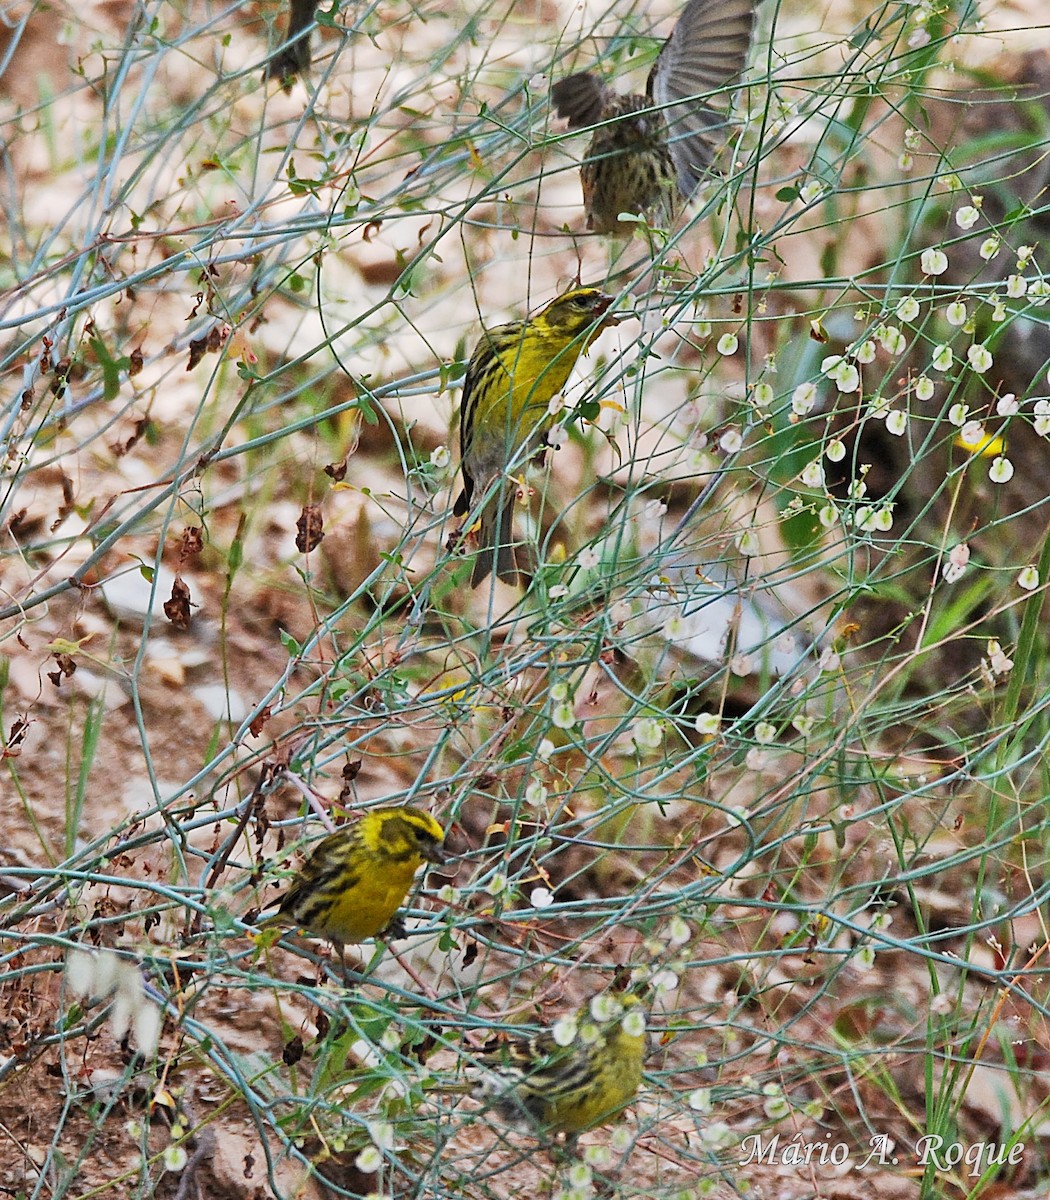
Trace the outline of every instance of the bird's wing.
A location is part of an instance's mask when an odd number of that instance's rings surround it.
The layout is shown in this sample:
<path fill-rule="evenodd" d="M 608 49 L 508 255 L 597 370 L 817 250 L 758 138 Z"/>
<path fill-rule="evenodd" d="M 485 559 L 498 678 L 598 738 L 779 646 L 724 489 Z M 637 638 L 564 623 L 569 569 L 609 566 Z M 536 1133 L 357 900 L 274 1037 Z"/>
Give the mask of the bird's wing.
<path fill-rule="evenodd" d="M 648 93 L 654 103 L 662 107 L 670 130 L 671 148 L 681 191 L 687 197 L 691 196 L 719 147 L 719 130 L 727 123 L 723 114 L 695 98 L 729 88 L 738 81 L 746 65 L 757 0 L 690 0 L 660 53 L 648 80 Z"/>

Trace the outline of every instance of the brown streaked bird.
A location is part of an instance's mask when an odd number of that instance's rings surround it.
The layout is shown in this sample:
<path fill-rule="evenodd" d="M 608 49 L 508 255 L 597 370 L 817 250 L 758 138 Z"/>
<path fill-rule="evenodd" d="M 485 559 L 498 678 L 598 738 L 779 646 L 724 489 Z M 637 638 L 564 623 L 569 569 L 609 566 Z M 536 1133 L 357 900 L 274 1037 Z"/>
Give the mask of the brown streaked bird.
<path fill-rule="evenodd" d="M 690 0 L 661 50 L 649 76 L 645 96 L 620 94 L 592 72 L 577 73 L 555 83 L 550 93 L 557 113 L 574 129 L 596 126 L 580 170 L 588 228 L 598 233 L 631 235 L 636 223 L 619 219 L 622 212 L 644 217 L 650 225 L 669 227 L 683 202 L 690 200 L 718 152 L 725 138 L 726 115 L 697 97 L 730 88 L 740 80 L 749 52 L 756 0 Z"/>

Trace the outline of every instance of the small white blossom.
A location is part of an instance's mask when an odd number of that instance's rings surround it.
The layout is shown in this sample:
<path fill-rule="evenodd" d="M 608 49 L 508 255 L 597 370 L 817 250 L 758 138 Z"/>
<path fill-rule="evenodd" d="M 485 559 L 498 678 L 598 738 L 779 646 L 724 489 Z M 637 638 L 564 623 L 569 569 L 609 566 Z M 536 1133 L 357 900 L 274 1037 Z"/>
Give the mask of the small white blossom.
<path fill-rule="evenodd" d="M 897 317 L 901 320 L 909 323 L 914 321 L 918 316 L 920 312 L 920 306 L 917 300 L 911 296 L 900 299 L 895 310 Z"/>
<path fill-rule="evenodd" d="M 805 416 L 813 409 L 817 400 L 817 391 L 816 384 L 811 381 L 807 381 L 798 385 L 794 390 L 792 394 L 791 404 L 792 412 L 798 416 Z"/>
<path fill-rule="evenodd" d="M 708 1114 L 713 1111 L 712 1092 L 710 1088 L 699 1088 L 691 1092 L 687 1099 L 687 1103 L 690 1109 L 701 1114 Z"/>
<path fill-rule="evenodd" d="M 1000 643 L 994 639 L 990 639 L 987 645 L 988 665 L 993 675 L 998 676 L 1008 674 L 1014 663 L 1004 652 Z"/>
<path fill-rule="evenodd" d="M 1018 413 L 1020 406 L 1014 393 L 1006 393 L 998 399 L 996 406 L 996 411 L 997 415 L 1004 417 L 1012 416 Z"/>
<path fill-rule="evenodd" d="M 576 715 L 573 706 L 570 702 L 561 702 L 553 707 L 551 715 L 551 722 L 555 728 L 566 730 L 573 728 L 576 723 Z"/>
<path fill-rule="evenodd" d="M 642 750 L 656 750 L 662 745 L 664 733 L 661 722 L 652 718 L 644 718 L 636 722 L 631 732 L 631 736 L 637 749 Z"/>
<path fill-rule="evenodd" d="M 922 252 L 920 260 L 922 270 L 926 275 L 937 276 L 943 274 L 947 269 L 949 264 L 947 255 L 939 248 L 927 248 Z"/>
<path fill-rule="evenodd" d="M 979 449 L 986 441 L 984 425 L 978 420 L 967 420 L 960 429 L 958 439 L 965 447 Z"/>
<path fill-rule="evenodd" d="M 756 531 L 750 528 L 743 531 L 736 539 L 736 544 L 739 552 L 748 557 L 752 557 L 756 555 L 760 552 L 761 548 L 760 540 Z"/>
<path fill-rule="evenodd" d="M 597 548 L 593 546 L 586 546 L 580 550 L 577 556 L 577 562 L 581 569 L 588 570 L 592 569 L 598 565 L 601 560 L 599 552 Z"/>
<path fill-rule="evenodd" d="M 879 326 L 877 334 L 880 343 L 884 350 L 893 355 L 902 353 L 906 347 L 906 338 L 900 329 L 895 325 Z"/>
<path fill-rule="evenodd" d="M 774 399 L 774 392 L 771 384 L 765 381 L 756 385 L 752 391 L 752 403 L 757 407 L 761 409 L 767 409 L 771 404 Z"/>
<path fill-rule="evenodd" d="M 935 389 L 932 381 L 926 375 L 919 375 L 914 382 L 914 392 L 917 399 L 923 402 L 927 401 L 933 397 Z"/>
<path fill-rule="evenodd" d="M 807 464 L 801 473 L 800 480 L 804 486 L 812 488 L 820 488 L 824 486 L 825 480 L 825 474 L 823 466 L 819 460 L 814 460 Z"/>
<path fill-rule="evenodd" d="M 963 205 L 955 212 L 955 219 L 956 223 L 961 229 L 968 230 L 976 223 L 980 216 L 979 210 L 974 205 Z"/>
<path fill-rule="evenodd" d="M 836 463 L 843 461 L 846 455 L 846 445 L 839 439 L 835 438 L 830 440 L 825 447 L 825 454 L 829 461 Z"/>
<path fill-rule="evenodd" d="M 577 1019 L 575 1015 L 561 1017 L 551 1028 L 551 1034 L 555 1044 L 561 1047 L 566 1047 L 570 1045 L 576 1040 L 579 1030 Z"/>
<path fill-rule="evenodd" d="M 443 445 L 434 449 L 430 456 L 430 462 L 433 467 L 437 469 L 442 470 L 449 466 L 451 459 L 451 455 L 449 449 Z"/>
<path fill-rule="evenodd" d="M 760 721 L 755 725 L 754 733 L 756 741 L 760 744 L 769 744 L 775 739 L 776 733 L 776 729 L 774 725 L 767 721 Z"/>
<path fill-rule="evenodd" d="M 876 343 L 871 339 L 867 339 L 855 347 L 853 351 L 856 361 L 863 365 L 870 363 L 876 358 Z"/>
<path fill-rule="evenodd" d="M 931 361 L 933 368 L 941 372 L 946 372 L 950 370 L 954 361 L 954 356 L 951 347 L 944 344 L 935 347 Z"/>
<path fill-rule="evenodd" d="M 674 915 L 668 923 L 665 933 L 665 937 L 669 945 L 678 947 L 688 944 L 692 935 L 688 922 L 678 915 Z"/>
<path fill-rule="evenodd" d="M 697 733 L 706 736 L 717 736 L 720 730 L 721 722 L 717 713 L 701 713 L 696 719 L 694 727 Z"/>
<path fill-rule="evenodd" d="M 724 431 L 719 440 L 719 446 L 722 451 L 727 454 L 732 454 L 738 452 L 742 447 L 743 443 L 743 439 L 739 430 L 735 428 L 731 428 Z"/>
<path fill-rule="evenodd" d="M 1006 284 L 1006 293 L 1009 298 L 1019 298 L 1024 296 L 1028 289 L 1028 284 L 1026 279 L 1022 275 L 1013 274 L 1008 277 Z"/>
<path fill-rule="evenodd" d="M 383 1154 L 375 1145 L 370 1145 L 361 1150 L 355 1160 L 355 1168 L 363 1174 L 375 1174 L 383 1164 Z"/>
<path fill-rule="evenodd" d="M 810 179 L 799 190 L 799 195 L 802 201 L 807 205 L 813 203 L 823 195 L 824 191 L 823 185 L 817 180 Z"/>
<path fill-rule="evenodd" d="M 889 432 L 896 436 L 901 436 L 906 430 L 908 422 L 907 414 L 903 411 L 894 409 L 888 414 L 886 420 L 886 427 Z"/>
<path fill-rule="evenodd" d="M 540 780 L 532 779 L 525 790 L 524 798 L 527 803 L 533 806 L 542 806 L 546 799 L 548 794 L 548 790 Z"/>
<path fill-rule="evenodd" d="M 1001 240 L 996 236 L 988 236 L 982 244 L 979 250 L 980 257 L 986 261 L 990 260 L 998 254 L 1001 248 Z"/>
<path fill-rule="evenodd" d="M 952 548 L 942 565 L 942 576 L 946 582 L 953 583 L 962 577 L 970 558 L 970 550 L 967 544 L 959 543 Z"/>
<path fill-rule="evenodd" d="M 963 403 L 959 402 L 954 404 L 949 408 L 948 417 L 949 422 L 953 425 L 960 428 L 964 426 L 968 419 L 968 406 Z"/>
<path fill-rule="evenodd" d="M 530 894 L 530 903 L 533 908 L 538 909 L 545 909 L 550 907 L 554 902 L 554 893 L 546 887 L 535 887 Z"/>
<path fill-rule="evenodd" d="M 544 737 L 539 743 L 537 747 L 537 756 L 540 760 L 545 762 L 549 760 L 556 748 L 554 743 L 551 739 Z"/>
<path fill-rule="evenodd" d="M 960 300 L 957 300 L 950 303 L 945 310 L 945 319 L 951 326 L 960 327 L 965 323 L 967 315 L 966 305 Z"/>
<path fill-rule="evenodd" d="M 1014 468 L 1010 460 L 1003 456 L 995 457 L 989 469 L 989 479 L 996 484 L 1003 484 L 1009 481 L 1013 476 L 1014 472 Z"/>
<path fill-rule="evenodd" d="M 724 356 L 730 356 L 736 353 L 739 346 L 738 336 L 727 332 L 720 337 L 716 345 L 718 353 Z"/>
<path fill-rule="evenodd" d="M 1039 587 L 1040 581 L 1038 569 L 1035 565 L 1029 564 L 1023 568 L 1019 573 L 1016 581 L 1018 586 L 1027 591 L 1032 591 Z"/>

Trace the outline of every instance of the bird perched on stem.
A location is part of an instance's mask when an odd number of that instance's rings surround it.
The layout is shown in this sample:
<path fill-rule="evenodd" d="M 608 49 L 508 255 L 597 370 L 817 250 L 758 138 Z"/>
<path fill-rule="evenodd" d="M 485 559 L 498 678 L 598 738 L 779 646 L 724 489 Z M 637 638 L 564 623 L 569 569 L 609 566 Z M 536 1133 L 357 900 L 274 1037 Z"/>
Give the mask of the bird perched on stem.
<path fill-rule="evenodd" d="M 682 203 L 691 198 L 723 142 L 726 116 L 697 97 L 733 86 L 740 79 L 749 51 L 756 0 L 689 0 L 649 74 L 646 95 L 621 95 L 590 71 L 572 75 L 553 84 L 551 95 L 557 114 L 568 120 L 570 130 L 596 126 L 580 170 L 588 228 L 600 233 L 632 234 L 636 222 L 620 220 L 620 213 L 645 217 L 649 224 L 668 228 Z"/>
<path fill-rule="evenodd" d="M 494 1097 L 494 1108 L 504 1120 L 534 1132 L 562 1133 L 571 1141 L 582 1132 L 611 1122 L 633 1099 L 641 1083 L 647 1043 L 645 1014 L 637 996 L 605 993 L 593 998 L 587 1007 L 536 1036 L 499 1044 L 480 1055 L 486 1067 L 474 1090 L 480 1097 Z"/>
<path fill-rule="evenodd" d="M 495 495 L 483 504 L 480 515 L 479 548 L 470 584 L 476 589 L 490 573 L 511 584 L 528 581 L 529 571 L 520 567 L 513 540 L 513 504 L 516 487 L 503 478 L 508 465 L 538 450 L 554 420 L 550 402 L 564 387 L 577 360 L 603 328 L 619 323 L 606 315 L 614 299 L 592 287 L 577 287 L 555 298 L 536 315 L 486 331 L 475 348 L 467 368 L 461 406 L 460 435 L 463 488 L 453 507 L 456 516 L 467 516 L 475 497 L 496 486 Z"/>
<path fill-rule="evenodd" d="M 396 927 L 395 917 L 422 864 L 447 862 L 443 828 L 433 816 L 412 806 L 373 809 L 356 821 L 323 838 L 294 877 L 290 887 L 280 899 L 277 912 L 258 921 L 258 928 L 278 926 L 303 928 L 315 936 L 332 941 L 342 954 L 343 945 L 359 943 Z"/>

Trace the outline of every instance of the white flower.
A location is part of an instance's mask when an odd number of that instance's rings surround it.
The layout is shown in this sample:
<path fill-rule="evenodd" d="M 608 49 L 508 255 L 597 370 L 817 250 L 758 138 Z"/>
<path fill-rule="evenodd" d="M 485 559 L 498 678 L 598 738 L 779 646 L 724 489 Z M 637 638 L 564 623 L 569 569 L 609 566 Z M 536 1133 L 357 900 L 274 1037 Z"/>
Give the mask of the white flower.
<path fill-rule="evenodd" d="M 917 399 L 923 402 L 927 401 L 933 397 L 935 389 L 932 381 L 926 375 L 919 375 L 914 382 L 914 392 Z"/>
<path fill-rule="evenodd" d="M 961 300 L 957 300 L 950 303 L 945 310 L 945 318 L 949 324 L 958 327 L 962 326 L 966 322 L 967 312 L 965 304 Z"/>
<path fill-rule="evenodd" d="M 694 727 L 697 733 L 706 736 L 717 736 L 720 731 L 721 723 L 720 718 L 717 713 L 701 713 L 695 720 Z"/>
<path fill-rule="evenodd" d="M 566 730 L 573 728 L 576 723 L 576 717 L 572 703 L 565 701 L 557 704 L 552 708 L 551 721 L 555 728 Z"/>
<path fill-rule="evenodd" d="M 554 893 L 545 887 L 535 887 L 530 894 L 530 902 L 532 907 L 536 909 L 545 909 L 551 906 L 554 902 Z"/>
<path fill-rule="evenodd" d="M 762 382 L 754 386 L 752 393 L 752 401 L 755 406 L 761 409 L 768 408 L 774 399 L 774 392 L 771 384 L 767 382 Z"/>
<path fill-rule="evenodd" d="M 967 446 L 977 448 L 983 446 L 986 440 L 984 426 L 979 420 L 967 420 L 960 429 L 958 440 Z"/>
<path fill-rule="evenodd" d="M 598 565 L 600 561 L 600 556 L 597 548 L 593 546 L 586 546 L 580 550 L 577 556 L 577 562 L 580 568 L 587 570 L 592 569 Z"/>
<path fill-rule="evenodd" d="M 1008 277 L 1006 285 L 1006 292 L 1008 297 L 1013 298 L 1019 298 L 1024 296 L 1028 289 L 1028 284 L 1026 279 L 1022 275 L 1013 274 Z"/>
<path fill-rule="evenodd" d="M 816 384 L 810 380 L 798 385 L 792 393 L 791 406 L 793 413 L 798 416 L 805 416 L 812 410 L 817 401 L 817 391 Z"/>
<path fill-rule="evenodd" d="M 970 229 L 979 219 L 980 213 L 978 209 L 972 205 L 963 205 L 955 212 L 955 221 L 960 228 L 966 230 Z"/>
<path fill-rule="evenodd" d="M 942 564 L 942 576 L 946 582 L 952 583 L 961 578 L 970 559 L 970 548 L 964 543 L 959 543 L 953 547 L 948 556 Z"/>
<path fill-rule="evenodd" d="M 578 1024 L 576 1016 L 572 1015 L 560 1018 L 552 1027 L 551 1034 L 555 1044 L 561 1047 L 567 1047 L 575 1041 L 578 1033 Z"/>
<path fill-rule="evenodd" d="M 1027 591 L 1032 591 L 1039 587 L 1040 581 L 1038 569 L 1035 565 L 1029 564 L 1023 568 L 1019 573 L 1016 581 L 1018 586 Z"/>
<path fill-rule="evenodd" d="M 980 257 L 986 261 L 988 261 L 996 256 L 999 252 L 1001 248 L 1001 240 L 996 236 L 989 236 L 982 244 L 979 250 Z"/>
<path fill-rule="evenodd" d="M 1014 468 L 1010 460 L 1002 456 L 994 458 L 989 470 L 989 479 L 994 483 L 999 484 L 1003 484 L 1009 481 L 1013 476 L 1014 472 Z"/>
<path fill-rule="evenodd" d="M 754 733 L 756 741 L 761 745 L 769 744 L 775 739 L 776 733 L 776 729 L 774 725 L 767 721 L 760 721 L 755 725 Z"/>
<path fill-rule="evenodd" d="M 879 326 L 877 335 L 884 350 L 891 354 L 899 354 L 906 348 L 906 338 L 900 329 L 895 325 Z"/>
<path fill-rule="evenodd" d="M 947 255 L 939 248 L 927 248 L 922 252 L 920 260 L 922 270 L 926 275 L 937 276 L 943 274 L 947 269 L 949 264 Z"/>
<path fill-rule="evenodd" d="M 920 312 L 920 307 L 918 301 L 913 297 L 909 296 L 904 298 L 899 301 L 896 307 L 896 314 L 899 319 L 909 323 L 915 320 L 918 316 Z"/>
<path fill-rule="evenodd" d="M 876 354 L 876 347 L 875 342 L 871 339 L 867 339 L 855 347 L 853 351 L 856 361 L 863 365 L 874 361 Z"/>
<path fill-rule="evenodd" d="M 804 204 L 810 204 L 819 199 L 824 192 L 823 184 L 816 180 L 808 180 L 799 190 L 799 195 Z"/>
<path fill-rule="evenodd" d="M 738 337 L 735 334 L 727 333 L 721 336 L 716 345 L 718 353 L 724 356 L 730 356 L 736 353 L 739 345 Z"/>
<path fill-rule="evenodd" d="M 886 420 L 886 427 L 889 432 L 896 436 L 901 436 L 906 431 L 908 420 L 907 415 L 904 411 L 895 409 L 888 414 Z"/>
<path fill-rule="evenodd" d="M 1008 674 L 1014 663 L 1004 652 L 1000 643 L 994 639 L 990 639 L 987 645 L 988 663 L 992 674 L 998 676 Z"/>
<path fill-rule="evenodd" d="M 840 393 L 848 394 L 858 390 L 860 379 L 858 368 L 852 364 L 843 363 L 836 373 L 834 381 Z"/>
<path fill-rule="evenodd" d="M 843 461 L 846 455 L 846 445 L 839 439 L 836 438 L 829 441 L 825 448 L 825 454 L 829 461 L 836 463 Z"/>
<path fill-rule="evenodd" d="M 363 1174 L 375 1174 L 383 1164 L 383 1155 L 378 1147 L 371 1145 L 361 1150 L 355 1160 L 355 1168 Z"/>
<path fill-rule="evenodd" d="M 434 449 L 430 456 L 430 464 L 437 469 L 442 470 L 450 464 L 451 460 L 451 456 L 450 452 L 446 446 L 442 445 Z"/>
<path fill-rule="evenodd" d="M 663 741 L 664 732 L 661 722 L 652 718 L 641 718 L 634 726 L 631 732 L 631 736 L 637 749 L 642 750 L 654 750 L 659 748 Z"/>
<path fill-rule="evenodd" d="M 752 557 L 758 554 L 761 549 L 760 540 L 757 533 L 754 529 L 749 528 L 743 531 L 736 539 L 736 545 L 740 553 L 748 557 Z"/>
<path fill-rule="evenodd" d="M 814 460 L 807 464 L 801 473 L 800 480 L 804 486 L 812 488 L 820 488 L 824 486 L 825 480 L 825 475 L 823 467 L 819 460 Z"/>
<path fill-rule="evenodd" d="M 968 407 L 965 403 L 958 402 L 951 406 L 948 413 L 948 421 L 955 426 L 960 428 L 964 426 L 968 419 Z"/>
<path fill-rule="evenodd" d="M 712 1092 L 710 1088 L 699 1088 L 690 1093 L 687 1099 L 687 1103 L 690 1109 L 701 1114 L 708 1114 L 713 1111 Z"/>
<path fill-rule="evenodd" d="M 678 915 L 674 915 L 668 923 L 665 936 L 669 945 L 679 947 L 688 944 L 692 935 L 688 922 Z"/>
<path fill-rule="evenodd" d="M 933 368 L 942 372 L 946 372 L 950 370 L 954 361 L 954 356 L 951 347 L 943 344 L 935 347 L 931 361 Z"/>
<path fill-rule="evenodd" d="M 997 415 L 1004 417 L 1015 415 L 1019 410 L 1020 406 L 1014 393 L 1006 393 L 998 399 L 996 406 L 996 411 Z"/>
<path fill-rule="evenodd" d="M 721 450 L 727 454 L 732 454 L 738 452 L 742 447 L 743 443 L 743 439 L 739 430 L 735 428 L 731 428 L 724 431 L 719 440 L 719 446 Z"/>
<path fill-rule="evenodd" d="M 533 806 L 541 806 L 547 798 L 548 790 L 541 781 L 537 779 L 532 779 L 525 789 L 524 798 L 527 803 Z"/>

